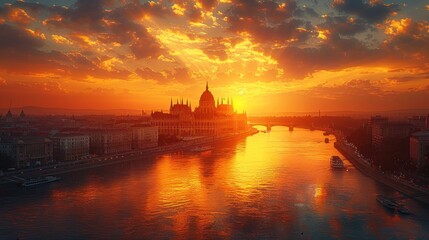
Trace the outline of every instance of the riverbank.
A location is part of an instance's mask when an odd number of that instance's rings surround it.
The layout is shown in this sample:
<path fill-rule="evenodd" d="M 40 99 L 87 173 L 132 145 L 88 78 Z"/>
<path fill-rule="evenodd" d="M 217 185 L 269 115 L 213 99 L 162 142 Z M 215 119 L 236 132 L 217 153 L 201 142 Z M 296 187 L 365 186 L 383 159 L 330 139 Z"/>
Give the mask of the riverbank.
<path fill-rule="evenodd" d="M 416 200 L 422 203 L 429 204 L 429 189 L 411 183 L 396 177 L 389 175 L 374 167 L 366 160 L 357 153 L 355 149 L 348 145 L 339 134 L 335 134 L 337 140 L 334 144 L 334 147 L 344 155 L 355 167 L 357 169 L 367 176 L 396 190 L 411 198 Z"/>
<path fill-rule="evenodd" d="M 197 146 L 210 145 L 226 141 L 243 138 L 256 134 L 258 131 L 251 128 L 245 132 L 227 134 L 216 136 L 206 137 L 178 142 L 174 144 L 149 148 L 145 149 L 129 151 L 110 155 L 106 155 L 93 158 L 75 161 L 71 162 L 57 163 L 53 165 L 48 165 L 37 167 L 39 168 L 17 170 L 12 172 L 6 172 L 0 179 L 0 184 L 4 184 L 21 181 L 18 179 L 25 179 L 43 176 L 57 175 L 105 166 L 131 161 L 134 161 L 139 159 L 157 154 L 179 151 L 185 151 Z"/>

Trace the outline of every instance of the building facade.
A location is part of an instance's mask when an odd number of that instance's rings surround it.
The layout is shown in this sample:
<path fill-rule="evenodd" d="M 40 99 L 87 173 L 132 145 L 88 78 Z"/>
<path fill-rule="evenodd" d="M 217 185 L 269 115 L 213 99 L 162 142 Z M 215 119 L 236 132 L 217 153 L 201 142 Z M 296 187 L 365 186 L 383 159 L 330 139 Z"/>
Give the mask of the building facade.
<path fill-rule="evenodd" d="M 158 127 L 156 126 L 144 125 L 135 125 L 131 127 L 132 131 L 132 149 L 141 149 L 158 146 Z"/>
<path fill-rule="evenodd" d="M 429 128 L 428 126 L 428 122 L 429 116 L 413 116 L 408 118 L 408 123 L 409 123 L 415 127 L 417 129 L 421 131 L 424 131 Z"/>
<path fill-rule="evenodd" d="M 20 168 L 29 167 L 53 163 L 53 145 L 51 140 L 47 138 L 41 137 L 20 137 L 18 138 L 4 138 L 0 139 L 0 152 L 4 158 L 8 158 L 12 163 L 13 167 Z"/>
<path fill-rule="evenodd" d="M 370 123 L 371 127 L 372 141 L 372 145 L 375 147 L 379 146 L 385 139 L 400 138 L 408 138 L 412 133 L 419 129 L 409 123 L 405 122 L 392 122 L 388 121 L 388 118 L 379 116 L 374 116 L 376 117 L 371 117 Z"/>
<path fill-rule="evenodd" d="M 415 167 L 419 168 L 429 166 L 429 131 L 421 131 L 423 132 L 418 132 L 413 134 L 410 138 L 410 160 Z"/>
<path fill-rule="evenodd" d="M 53 149 L 54 159 L 57 161 L 72 161 L 77 160 L 85 156 L 89 155 L 89 144 L 90 140 L 88 135 L 74 134 L 58 134 L 51 138 L 53 143 Z"/>
<path fill-rule="evenodd" d="M 182 99 L 179 103 L 177 100 L 175 105 L 171 100 L 169 113 L 159 112 L 153 112 L 151 115 L 151 125 L 159 127 L 159 134 L 166 135 L 173 135 L 181 137 L 192 136 L 211 136 L 244 131 L 247 129 L 247 117 L 245 113 L 240 114 L 234 111 L 232 100 L 228 99 L 225 103 L 223 99 L 216 102 L 207 84 L 205 90 L 202 94 L 199 100 L 199 106 L 192 112 L 192 106 L 188 102 L 184 103 Z"/>
<path fill-rule="evenodd" d="M 127 129 L 107 129 L 105 130 L 96 130 L 90 131 L 89 135 L 90 139 L 90 153 L 93 154 L 101 155 L 118 153 L 132 150 L 132 131 Z"/>

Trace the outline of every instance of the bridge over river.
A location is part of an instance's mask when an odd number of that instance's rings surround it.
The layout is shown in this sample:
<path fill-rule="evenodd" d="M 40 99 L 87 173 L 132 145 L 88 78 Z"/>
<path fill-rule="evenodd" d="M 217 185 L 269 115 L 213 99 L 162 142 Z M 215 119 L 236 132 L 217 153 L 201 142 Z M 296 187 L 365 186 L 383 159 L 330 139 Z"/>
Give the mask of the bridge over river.
<path fill-rule="evenodd" d="M 290 131 L 291 129 L 292 131 L 295 126 L 295 124 L 293 123 L 287 122 L 289 123 L 283 122 L 263 122 L 265 123 L 259 122 L 250 122 L 249 121 L 248 126 L 254 127 L 255 126 L 265 126 L 267 131 L 271 131 L 271 128 L 276 126 L 280 126 L 289 127 Z"/>

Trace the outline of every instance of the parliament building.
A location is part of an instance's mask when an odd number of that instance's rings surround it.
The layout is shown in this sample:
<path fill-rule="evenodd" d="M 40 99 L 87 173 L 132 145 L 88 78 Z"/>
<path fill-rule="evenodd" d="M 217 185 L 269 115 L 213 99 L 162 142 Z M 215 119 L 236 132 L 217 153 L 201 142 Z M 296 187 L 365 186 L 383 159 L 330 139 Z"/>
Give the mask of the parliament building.
<path fill-rule="evenodd" d="M 202 94 L 199 100 L 199 105 L 193 112 L 191 105 L 192 104 L 184 103 L 182 99 L 179 103 L 178 99 L 174 105 L 171 99 L 169 113 L 159 112 L 153 112 L 151 115 L 151 124 L 154 126 L 158 126 L 159 134 L 166 135 L 173 135 L 181 137 L 196 136 L 211 136 L 220 135 L 228 133 L 236 133 L 244 131 L 247 129 L 247 117 L 245 113 L 240 114 L 234 111 L 232 99 L 228 99 L 225 104 L 223 100 L 215 102 L 214 96 L 209 90 L 208 84 L 206 84 L 206 89 Z"/>

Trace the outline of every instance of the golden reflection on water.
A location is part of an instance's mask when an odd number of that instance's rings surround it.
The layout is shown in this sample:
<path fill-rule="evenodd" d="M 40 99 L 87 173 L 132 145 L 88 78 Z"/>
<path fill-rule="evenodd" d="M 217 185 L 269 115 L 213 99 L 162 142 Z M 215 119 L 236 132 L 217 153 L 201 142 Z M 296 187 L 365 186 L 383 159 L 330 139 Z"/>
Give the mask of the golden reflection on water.
<path fill-rule="evenodd" d="M 324 196 L 323 195 L 322 189 L 323 190 L 321 187 L 316 187 L 318 188 L 315 188 L 314 197 L 316 198 Z"/>
<path fill-rule="evenodd" d="M 131 162 L 96 170 L 92 173 L 76 173 L 55 184 L 63 187 L 53 187 L 49 194 L 50 202 L 45 202 L 49 207 L 46 211 L 52 219 L 61 223 L 63 227 L 56 230 L 68 231 L 67 225 L 69 221 L 79 226 L 82 232 L 90 236 L 105 233 L 104 237 L 121 236 L 125 238 L 158 239 L 184 239 L 233 238 L 237 236 L 258 238 L 256 234 L 263 236 L 300 236 L 300 232 L 305 232 L 305 238 L 314 239 L 321 237 L 345 238 L 345 230 L 358 236 L 364 231 L 369 236 L 382 236 L 379 229 L 407 226 L 400 236 L 405 237 L 411 236 L 412 231 L 420 228 L 419 224 L 411 221 L 404 222 L 404 218 L 387 212 L 375 202 L 375 196 L 380 190 L 374 181 L 362 175 L 351 166 L 349 171 L 333 171 L 329 169 L 329 156 L 339 154 L 332 146 L 333 138 L 328 145 L 323 142 L 324 137 L 321 132 L 298 129 L 290 133 L 287 129 L 275 127 L 271 133 L 261 133 L 247 139 L 216 146 L 212 152 L 194 153 L 187 152 L 167 154 L 151 159 L 142 159 L 142 162 Z M 31 204 L 26 204 L 19 209 L 4 216 L 16 225 L 24 224 L 33 225 L 36 220 L 20 223 L 15 215 L 28 217 L 34 215 L 40 218 L 45 217 L 36 209 L 32 209 Z M 359 225 L 360 229 L 354 230 L 350 225 Z M 45 224 L 52 224 L 47 219 Z"/>

